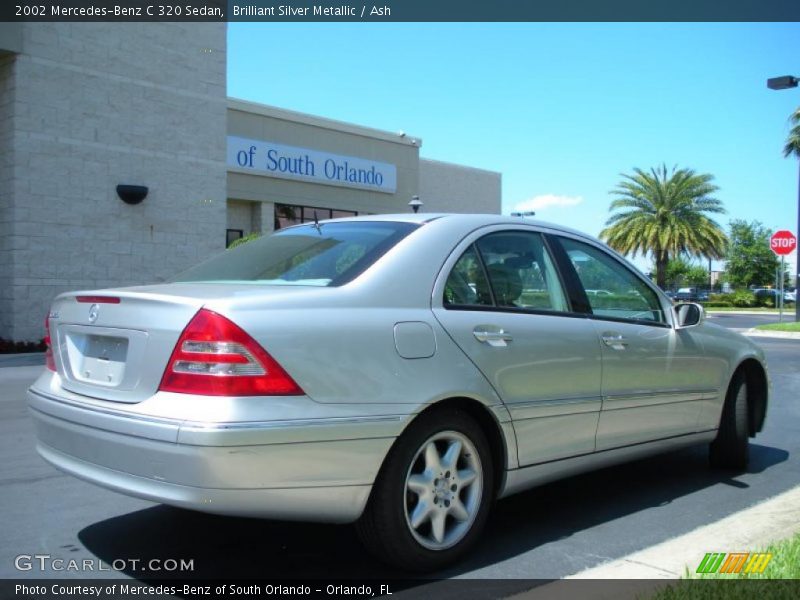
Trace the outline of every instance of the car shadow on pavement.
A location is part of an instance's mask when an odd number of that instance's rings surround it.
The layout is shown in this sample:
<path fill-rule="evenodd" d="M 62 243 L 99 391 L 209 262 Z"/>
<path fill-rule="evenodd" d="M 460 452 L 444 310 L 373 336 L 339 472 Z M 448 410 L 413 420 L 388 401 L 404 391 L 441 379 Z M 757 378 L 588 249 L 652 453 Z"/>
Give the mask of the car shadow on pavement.
<path fill-rule="evenodd" d="M 383 565 L 364 551 L 352 526 L 281 522 L 217 516 L 162 506 L 157 506 L 94 523 L 79 532 L 79 539 L 89 551 L 110 566 L 117 559 L 138 559 L 142 562 L 122 572 L 143 582 L 173 577 L 191 579 L 354 579 L 407 580 L 407 588 L 423 583 L 406 573 Z M 749 485 L 735 478 L 741 474 L 708 469 L 705 448 L 692 448 L 563 480 L 497 502 L 479 545 L 465 561 L 445 571 L 426 577 L 452 577 L 501 562 L 582 531 L 654 507 L 664 506 L 679 498 L 722 483 L 748 489 Z M 751 466 L 746 473 L 758 473 L 788 459 L 787 451 L 751 443 Z M 153 571 L 147 564 L 155 559 L 193 560 L 193 572 Z M 749 494 L 745 506 L 763 498 Z M 551 577 L 567 575 L 554 572 Z"/>

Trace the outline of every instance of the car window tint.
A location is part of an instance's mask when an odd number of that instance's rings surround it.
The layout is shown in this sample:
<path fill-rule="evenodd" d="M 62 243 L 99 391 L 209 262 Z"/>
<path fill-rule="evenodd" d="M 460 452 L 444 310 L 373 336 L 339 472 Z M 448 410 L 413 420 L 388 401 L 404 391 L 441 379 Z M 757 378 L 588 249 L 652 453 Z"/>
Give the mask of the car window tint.
<path fill-rule="evenodd" d="M 562 237 L 561 243 L 572 263 L 588 298 L 593 314 L 601 316 L 658 322 L 665 323 L 666 319 L 657 296 L 640 278 L 616 259 L 593 246 Z"/>
<path fill-rule="evenodd" d="M 568 307 L 562 287 L 552 260 L 545 246 L 541 234 L 521 231 L 508 231 L 490 234 L 480 239 L 476 244 L 486 268 L 497 305 L 503 307 L 514 307 L 533 310 L 560 311 L 567 311 Z"/>
<path fill-rule="evenodd" d="M 280 285 L 334 286 L 345 284 L 361 274 L 398 242 L 419 226 L 412 223 L 358 221 L 323 223 L 294 226 L 254 240 L 216 256 L 178 275 L 173 282 L 229 282 Z"/>
<path fill-rule="evenodd" d="M 443 301 L 445 305 L 458 306 L 493 306 L 491 294 L 480 260 L 473 246 L 470 246 L 459 259 L 448 277 L 445 287 Z"/>

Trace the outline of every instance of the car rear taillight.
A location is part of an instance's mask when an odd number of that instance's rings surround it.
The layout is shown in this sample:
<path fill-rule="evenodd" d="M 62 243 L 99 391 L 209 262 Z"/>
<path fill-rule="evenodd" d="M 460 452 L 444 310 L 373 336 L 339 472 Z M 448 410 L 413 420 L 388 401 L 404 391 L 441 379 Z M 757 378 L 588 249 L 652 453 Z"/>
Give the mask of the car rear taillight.
<path fill-rule="evenodd" d="M 49 327 L 49 315 L 45 320 L 45 331 L 44 342 L 46 346 L 45 358 L 46 362 L 46 368 L 54 372 L 56 371 L 56 365 L 55 367 L 54 357 L 52 349 L 50 332 Z"/>
<path fill-rule="evenodd" d="M 172 353 L 159 387 L 161 391 L 217 396 L 291 395 L 304 395 L 303 391 L 273 358 L 250 336 L 230 320 L 208 309 L 201 309 L 195 315 L 182 333 Z"/>

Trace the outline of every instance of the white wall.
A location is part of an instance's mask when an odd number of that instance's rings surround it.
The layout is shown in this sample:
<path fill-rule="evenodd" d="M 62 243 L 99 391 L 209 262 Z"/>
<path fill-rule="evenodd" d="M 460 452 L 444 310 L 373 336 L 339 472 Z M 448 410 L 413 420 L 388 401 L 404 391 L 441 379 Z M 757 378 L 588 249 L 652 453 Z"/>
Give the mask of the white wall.
<path fill-rule="evenodd" d="M 500 173 L 427 159 L 419 158 L 419 195 L 423 205 L 424 212 L 477 213 L 501 214 L 501 190 L 502 182 Z"/>

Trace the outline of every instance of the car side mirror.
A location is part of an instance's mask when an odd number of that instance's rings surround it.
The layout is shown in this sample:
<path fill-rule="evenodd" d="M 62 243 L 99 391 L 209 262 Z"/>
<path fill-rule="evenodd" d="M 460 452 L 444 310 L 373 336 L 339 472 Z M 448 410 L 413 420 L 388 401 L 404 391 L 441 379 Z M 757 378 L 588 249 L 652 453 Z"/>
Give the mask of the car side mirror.
<path fill-rule="evenodd" d="M 676 328 L 680 329 L 692 327 L 699 325 L 705 318 L 705 311 L 701 304 L 693 303 L 682 303 L 675 306 L 675 313 L 677 318 L 676 323 L 677 323 Z"/>

